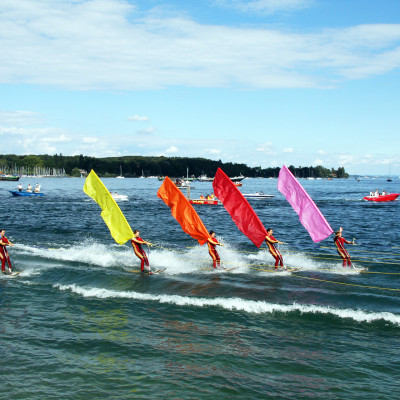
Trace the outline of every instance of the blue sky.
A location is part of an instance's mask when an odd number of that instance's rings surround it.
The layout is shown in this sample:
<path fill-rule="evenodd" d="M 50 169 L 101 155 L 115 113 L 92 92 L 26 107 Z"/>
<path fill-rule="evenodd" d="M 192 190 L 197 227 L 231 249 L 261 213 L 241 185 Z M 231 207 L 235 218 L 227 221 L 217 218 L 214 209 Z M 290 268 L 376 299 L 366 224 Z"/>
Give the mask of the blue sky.
<path fill-rule="evenodd" d="M 266 167 L 292 164 L 296 166 L 321 165 L 328 167 L 344 166 L 348 172 L 355 174 L 400 174 L 399 114 L 400 72 L 400 2 L 387 0 L 201 0 L 191 1 L 63 0 L 3 0 L 0 4 L 0 153 L 110 156 L 137 155 L 194 156 Z"/>

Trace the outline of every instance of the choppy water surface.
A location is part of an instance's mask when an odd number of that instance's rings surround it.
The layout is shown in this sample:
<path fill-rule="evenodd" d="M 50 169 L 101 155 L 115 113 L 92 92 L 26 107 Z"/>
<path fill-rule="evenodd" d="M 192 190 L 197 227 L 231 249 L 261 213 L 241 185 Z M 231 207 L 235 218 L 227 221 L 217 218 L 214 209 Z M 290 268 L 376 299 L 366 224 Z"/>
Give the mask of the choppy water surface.
<path fill-rule="evenodd" d="M 184 234 L 166 206 L 156 195 L 160 183 L 155 179 L 103 179 L 109 189 L 129 196 L 129 202 L 118 203 L 134 230 L 139 229 L 143 238 L 157 244 L 149 252 L 152 268 L 167 267 L 163 274 L 151 276 L 138 273 L 138 261 L 129 245 L 115 245 L 101 217 L 99 207 L 82 192 L 84 179 L 66 179 L 40 179 L 44 198 L 13 198 L 7 190 L 15 189 L 16 183 L 0 182 L 0 193 L 3 211 L 1 222 L 9 239 L 18 245 L 9 250 L 16 270 L 22 271 L 18 278 L 0 277 L 1 373 L 0 397 L 11 399 L 96 399 L 100 398 L 189 399 L 231 398 L 256 399 L 276 398 L 287 399 L 395 399 L 400 397 L 398 374 L 400 363 L 400 245 L 398 227 L 400 202 L 373 204 L 361 201 L 363 196 L 376 188 L 400 192 L 400 181 L 372 180 L 301 181 L 334 229 L 343 226 L 345 239 L 357 238 L 358 247 L 347 246 L 359 270 L 368 266 L 368 273 L 343 269 L 334 249 L 332 237 L 318 244 L 314 244 L 288 203 L 276 190 L 276 179 L 246 179 L 241 190 L 249 193 L 262 190 L 277 197 L 251 202 L 265 226 L 273 228 L 275 237 L 288 243 L 280 248 L 286 264 L 302 270 L 289 274 L 264 271 L 273 259 L 265 249 L 258 250 L 238 230 L 223 207 L 195 206 L 207 229 L 213 229 L 225 246 L 217 249 L 226 266 L 239 268 L 228 273 L 212 271 L 207 249 Z M 211 183 L 196 183 L 191 197 L 212 192 Z M 24 186 L 36 180 L 21 179 Z"/>

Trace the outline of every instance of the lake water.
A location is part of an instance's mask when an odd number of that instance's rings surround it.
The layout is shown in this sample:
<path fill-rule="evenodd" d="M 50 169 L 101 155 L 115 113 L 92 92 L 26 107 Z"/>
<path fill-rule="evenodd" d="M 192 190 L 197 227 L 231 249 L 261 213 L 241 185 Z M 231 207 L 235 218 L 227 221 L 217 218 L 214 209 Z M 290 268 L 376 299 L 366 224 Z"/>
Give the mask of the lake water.
<path fill-rule="evenodd" d="M 148 251 L 152 268 L 167 268 L 164 273 L 151 276 L 138 273 L 139 263 L 129 243 L 121 247 L 115 243 L 101 217 L 99 206 L 82 192 L 84 178 L 22 178 L 22 185 L 41 183 L 43 198 L 13 198 L 7 190 L 15 190 L 17 183 L 0 182 L 2 208 L 1 227 L 6 228 L 6 236 L 17 245 L 9 250 L 15 270 L 22 271 L 18 277 L 0 276 L 1 366 L 0 399 L 231 399 L 400 399 L 398 378 L 400 363 L 400 250 L 399 230 L 400 202 L 373 204 L 360 199 L 376 188 L 400 193 L 400 179 L 387 183 L 385 179 L 345 180 L 301 180 L 335 231 L 343 225 L 345 239 L 356 238 L 359 246 L 346 245 L 357 268 L 368 268 L 367 273 L 342 268 L 331 237 L 317 244 L 313 243 L 290 206 L 276 188 L 277 179 L 245 179 L 241 191 L 249 193 L 260 191 L 276 195 L 271 199 L 250 202 L 266 228 L 272 227 L 276 238 L 288 244 L 280 246 L 286 265 L 302 269 L 293 273 L 264 271 L 273 261 L 264 244 L 260 251 L 239 231 L 222 206 L 195 206 L 206 227 L 215 231 L 225 246 L 217 249 L 226 267 L 239 267 L 231 272 L 213 272 L 207 250 L 183 232 L 168 208 L 156 195 L 160 183 L 155 179 L 102 179 L 109 190 L 128 195 L 130 201 L 118 203 L 132 228 L 140 230 L 141 237 L 157 245 Z M 195 182 L 192 198 L 211 193 L 212 184 Z"/>

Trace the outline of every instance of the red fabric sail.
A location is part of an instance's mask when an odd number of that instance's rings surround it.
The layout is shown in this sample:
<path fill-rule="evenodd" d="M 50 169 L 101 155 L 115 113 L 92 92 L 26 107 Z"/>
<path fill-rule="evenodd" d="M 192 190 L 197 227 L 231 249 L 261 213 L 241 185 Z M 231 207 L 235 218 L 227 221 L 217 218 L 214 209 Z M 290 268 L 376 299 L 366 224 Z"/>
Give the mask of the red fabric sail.
<path fill-rule="evenodd" d="M 213 183 L 214 193 L 218 199 L 222 202 L 224 207 L 228 212 L 240 231 L 246 236 L 259 248 L 265 239 L 267 232 L 260 220 L 244 196 L 226 174 L 218 167 Z"/>
<path fill-rule="evenodd" d="M 164 181 L 157 193 L 157 196 L 161 198 L 171 209 L 171 213 L 181 226 L 184 232 L 188 234 L 202 245 L 207 242 L 208 237 L 210 236 L 202 221 L 187 199 L 177 187 L 170 179 L 169 177 L 165 177 Z"/>

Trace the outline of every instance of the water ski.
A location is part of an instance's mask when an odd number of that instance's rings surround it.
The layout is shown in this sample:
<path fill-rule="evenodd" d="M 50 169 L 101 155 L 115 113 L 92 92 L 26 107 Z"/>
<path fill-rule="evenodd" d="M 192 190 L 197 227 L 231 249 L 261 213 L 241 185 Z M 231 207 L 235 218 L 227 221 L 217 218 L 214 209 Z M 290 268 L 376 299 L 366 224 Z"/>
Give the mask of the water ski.
<path fill-rule="evenodd" d="M 146 272 L 144 273 L 151 275 L 152 275 L 161 273 L 166 270 L 166 268 L 162 268 L 157 270 Z"/>
<path fill-rule="evenodd" d="M 352 264 L 349 268 L 359 273 L 367 272 L 368 271 L 368 267 L 363 268 L 358 265 L 356 265 Z M 346 267 L 345 269 L 347 269 Z"/>
<path fill-rule="evenodd" d="M 20 273 L 20 271 L 15 271 L 17 272 L 12 272 L 9 274 L 7 274 L 7 276 L 12 277 L 18 276 Z"/>
<path fill-rule="evenodd" d="M 294 272 L 300 270 L 300 268 L 290 268 L 288 267 L 286 268 L 281 267 L 277 269 L 273 268 L 273 272 Z"/>
<path fill-rule="evenodd" d="M 263 271 L 270 272 L 293 272 L 297 271 L 301 269 L 300 267 L 295 268 L 285 267 L 287 268 L 282 267 L 278 267 L 278 269 L 275 268 L 275 266 L 272 266 L 268 265 L 264 267 L 268 268 L 263 270 Z"/>
<path fill-rule="evenodd" d="M 217 268 L 212 268 L 207 267 L 205 268 L 201 268 L 202 271 L 215 271 L 228 272 L 239 268 L 237 265 L 236 267 L 228 268 L 221 268 L 223 267 Z"/>
<path fill-rule="evenodd" d="M 148 271 L 134 270 L 129 270 L 126 272 L 134 273 L 138 273 L 153 274 L 157 274 L 162 272 L 166 270 L 166 268 L 162 268 L 157 270 L 152 271 Z"/>
<path fill-rule="evenodd" d="M 238 269 L 239 268 L 237 265 L 236 267 L 228 268 L 219 268 L 219 270 L 226 272 Z"/>
<path fill-rule="evenodd" d="M 287 268 L 287 270 L 285 271 L 290 272 L 295 272 L 300 270 L 302 268 L 298 267 L 296 268 Z"/>

